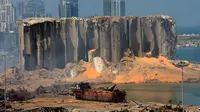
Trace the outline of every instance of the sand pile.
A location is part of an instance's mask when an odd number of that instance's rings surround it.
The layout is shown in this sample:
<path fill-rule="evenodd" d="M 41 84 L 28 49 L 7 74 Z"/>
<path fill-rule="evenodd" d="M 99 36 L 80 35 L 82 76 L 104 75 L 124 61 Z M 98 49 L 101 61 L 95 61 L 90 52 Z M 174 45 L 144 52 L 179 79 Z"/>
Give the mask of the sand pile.
<path fill-rule="evenodd" d="M 179 68 L 173 65 L 173 61 L 169 60 L 165 57 L 159 56 L 158 58 L 150 57 L 152 58 L 145 57 L 141 58 L 135 57 L 133 62 L 132 57 L 127 57 L 123 58 L 123 63 L 122 60 L 119 64 L 115 65 L 112 65 L 112 63 L 108 64 L 107 68 L 106 68 L 101 72 L 97 72 L 97 71 L 92 63 L 85 63 L 84 66 L 86 70 L 83 74 L 79 74 L 78 76 L 70 80 L 81 81 L 92 81 L 96 82 L 101 81 L 117 83 L 128 83 L 135 82 L 133 83 L 153 82 L 172 82 L 177 83 L 181 81 L 182 80 L 181 73 L 181 68 Z M 199 78 L 200 80 L 200 73 L 196 69 L 195 71 L 193 66 L 189 65 L 189 66 L 184 68 L 184 80 L 188 80 L 190 78 Z M 128 60 L 129 62 L 126 61 Z"/>
<path fill-rule="evenodd" d="M 181 68 L 176 67 L 171 63 L 173 62 L 164 57 L 160 56 L 157 58 L 149 58 L 145 57 L 141 58 L 136 58 L 135 64 L 133 69 L 126 75 L 120 75 L 116 76 L 116 80 L 112 81 L 115 83 L 128 83 L 133 82 L 137 83 L 148 82 L 176 82 L 174 83 L 179 82 L 182 80 L 181 73 Z M 200 73 L 196 71 L 191 68 L 191 65 L 188 65 L 190 66 L 184 68 L 184 80 L 186 80 L 189 78 L 198 78 L 200 77 Z"/>
<path fill-rule="evenodd" d="M 86 77 L 87 76 L 88 79 L 95 79 L 100 76 L 100 73 L 96 71 L 97 70 L 93 67 L 92 63 L 86 63 L 83 65 L 86 69 L 87 70 L 83 73 Z"/>

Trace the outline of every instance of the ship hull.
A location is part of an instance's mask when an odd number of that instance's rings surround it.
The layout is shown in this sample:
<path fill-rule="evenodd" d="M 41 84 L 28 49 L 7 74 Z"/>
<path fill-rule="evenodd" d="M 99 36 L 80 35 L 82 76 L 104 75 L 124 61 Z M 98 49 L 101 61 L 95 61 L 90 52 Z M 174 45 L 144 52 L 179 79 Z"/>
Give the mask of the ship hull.
<path fill-rule="evenodd" d="M 108 102 L 124 102 L 125 100 L 126 93 L 121 91 L 113 91 L 97 90 L 88 90 L 84 91 L 80 90 L 76 90 L 75 94 L 76 98 L 76 99 L 81 100 L 95 101 Z"/>

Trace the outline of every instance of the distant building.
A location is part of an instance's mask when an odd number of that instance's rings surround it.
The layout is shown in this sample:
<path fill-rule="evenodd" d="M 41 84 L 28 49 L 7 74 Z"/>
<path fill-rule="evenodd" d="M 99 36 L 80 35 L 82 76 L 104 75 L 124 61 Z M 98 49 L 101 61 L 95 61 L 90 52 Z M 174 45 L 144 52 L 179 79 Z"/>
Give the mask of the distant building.
<path fill-rule="evenodd" d="M 103 8 L 104 16 L 111 16 L 111 0 L 103 0 Z"/>
<path fill-rule="evenodd" d="M 27 18 L 32 17 L 51 17 L 53 16 L 49 13 L 45 13 L 45 5 L 43 1 L 44 0 L 18 0 L 17 5 L 17 18 L 18 20 Z"/>
<path fill-rule="evenodd" d="M 45 17 L 45 6 L 44 1 L 40 0 L 28 0 L 26 7 L 27 7 L 26 10 L 26 14 L 25 12 L 24 18 L 33 17 Z"/>
<path fill-rule="evenodd" d="M 125 0 L 121 0 L 120 3 L 120 16 L 125 16 L 126 14 L 126 8 L 125 10 L 126 6 Z"/>
<path fill-rule="evenodd" d="M 15 9 L 13 5 L 14 4 L 11 4 L 10 0 L 0 0 L 0 32 L 10 32 L 14 31 L 16 23 L 16 19 L 15 15 L 16 17 L 15 13 Z"/>
<path fill-rule="evenodd" d="M 65 17 L 78 17 L 79 15 L 78 0 L 60 0 L 59 9 L 59 16 L 60 18 Z"/>
<path fill-rule="evenodd" d="M 45 17 L 52 17 L 52 14 L 48 13 L 46 13 Z"/>
<path fill-rule="evenodd" d="M 103 3 L 104 16 L 125 16 L 125 0 L 104 0 Z"/>
<path fill-rule="evenodd" d="M 71 17 L 78 17 L 79 15 L 78 1 L 79 0 L 70 0 L 72 1 L 71 4 Z"/>
<path fill-rule="evenodd" d="M 21 2 L 17 2 L 17 17 L 18 21 L 19 19 L 23 19 L 24 12 L 25 10 L 25 6 L 23 1 L 19 1 Z"/>
<path fill-rule="evenodd" d="M 62 17 L 69 17 L 71 15 L 71 11 L 70 4 L 69 0 L 60 0 L 59 9 L 59 15 L 60 19 Z"/>
<path fill-rule="evenodd" d="M 27 6 L 28 0 L 18 0 L 16 8 L 17 20 L 25 19 L 24 18 L 26 14 L 27 8 Z"/>

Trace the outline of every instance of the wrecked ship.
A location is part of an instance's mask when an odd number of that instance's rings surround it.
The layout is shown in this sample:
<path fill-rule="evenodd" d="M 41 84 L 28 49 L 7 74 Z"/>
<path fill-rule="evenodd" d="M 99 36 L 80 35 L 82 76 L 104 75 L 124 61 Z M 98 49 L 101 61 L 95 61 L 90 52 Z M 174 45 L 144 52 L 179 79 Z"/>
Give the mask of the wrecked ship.
<path fill-rule="evenodd" d="M 77 85 L 77 87 L 74 92 L 75 94 L 76 99 L 81 100 L 89 100 L 94 101 L 111 102 L 124 102 L 126 101 L 125 96 L 126 96 L 126 92 L 125 91 L 121 91 L 117 89 L 115 89 L 116 85 L 113 86 L 107 89 L 97 89 L 91 88 L 90 84 L 88 83 L 81 83 Z"/>
<path fill-rule="evenodd" d="M 86 19 L 80 18 L 60 18 L 62 19 L 54 18 L 30 18 L 19 21 L 19 31 L 21 66 L 22 70 L 32 71 L 38 68 L 44 68 L 48 69 L 59 68 L 65 68 L 66 63 L 74 61 L 76 62 L 80 60 L 90 61 L 93 58 L 97 56 L 101 57 L 111 62 L 117 63 L 123 57 L 124 52 L 128 49 L 132 50 L 132 56 L 144 57 L 149 51 L 154 58 L 160 55 L 170 58 L 174 56 L 175 52 L 177 39 L 176 32 L 176 25 L 172 18 L 166 15 L 156 15 L 154 16 L 140 17 L 136 16 L 116 17 L 95 17 Z"/>

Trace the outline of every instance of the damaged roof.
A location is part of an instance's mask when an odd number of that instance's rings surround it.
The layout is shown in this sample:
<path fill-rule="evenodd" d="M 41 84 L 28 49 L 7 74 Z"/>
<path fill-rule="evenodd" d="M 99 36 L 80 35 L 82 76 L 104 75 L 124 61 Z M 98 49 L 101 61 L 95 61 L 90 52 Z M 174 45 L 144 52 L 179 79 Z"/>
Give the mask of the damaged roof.
<path fill-rule="evenodd" d="M 84 19 L 79 17 L 63 18 L 51 18 L 47 17 L 43 18 L 29 18 L 19 21 L 18 20 L 18 24 L 22 24 L 23 22 L 24 26 L 29 26 L 40 23 L 49 22 L 53 22 L 57 21 L 55 22 L 60 22 L 60 21 L 69 19 L 76 20 L 87 20 L 85 21 L 90 20 L 94 20 L 92 21 L 102 18 L 110 18 L 109 16 L 94 16 L 96 17 Z M 138 17 L 145 17 L 156 18 L 169 19 L 169 21 L 172 21 L 172 18 L 170 16 L 166 15 L 154 15 L 152 16 L 121 16 L 123 17 L 119 16 L 111 17 L 112 18 L 114 18 L 118 20 L 118 19 L 123 18 Z"/>
<path fill-rule="evenodd" d="M 40 23 L 47 22 L 51 22 L 59 20 L 59 18 L 28 18 L 24 19 L 20 21 L 18 21 L 19 24 L 23 23 L 25 27 L 26 26 L 29 26 Z"/>

